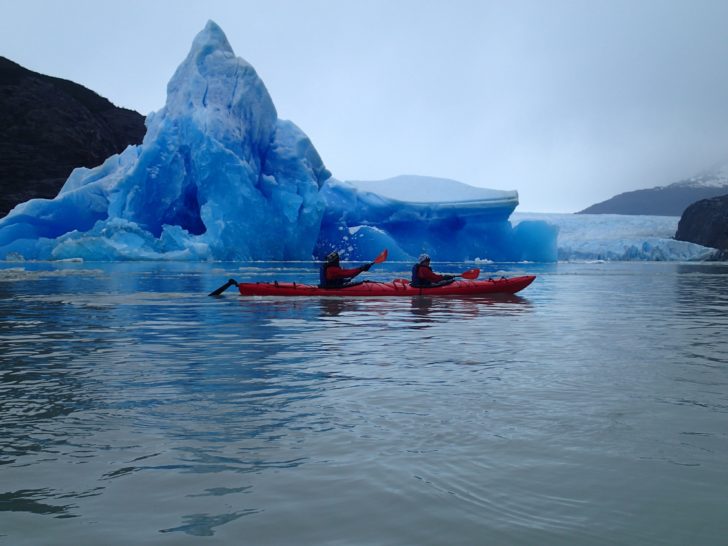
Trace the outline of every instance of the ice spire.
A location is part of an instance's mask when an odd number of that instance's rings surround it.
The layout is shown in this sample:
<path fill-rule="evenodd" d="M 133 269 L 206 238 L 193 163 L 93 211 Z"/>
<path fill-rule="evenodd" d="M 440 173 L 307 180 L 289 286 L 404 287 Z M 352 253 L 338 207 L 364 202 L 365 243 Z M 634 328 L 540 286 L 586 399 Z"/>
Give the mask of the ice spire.
<path fill-rule="evenodd" d="M 309 259 L 317 238 L 324 205 L 318 189 L 330 175 L 307 136 L 291 122 L 279 120 L 269 93 L 251 65 L 235 55 L 221 28 L 210 20 L 195 38 L 189 53 L 169 82 L 165 107 L 147 117 L 147 133 L 142 144 L 110 158 L 96 169 L 75 169 L 56 200 L 31 200 L 0 221 L 0 257 L 16 253 L 26 258 L 145 259 Z"/>
<path fill-rule="evenodd" d="M 222 29 L 212 21 L 208 21 L 205 27 L 194 39 L 190 51 L 169 82 L 167 88 L 167 100 L 163 115 L 173 117 L 190 117 L 221 142 L 232 140 L 249 142 L 258 148 L 268 144 L 277 117 L 277 113 L 267 89 L 253 67 L 242 58 L 236 57 Z"/>

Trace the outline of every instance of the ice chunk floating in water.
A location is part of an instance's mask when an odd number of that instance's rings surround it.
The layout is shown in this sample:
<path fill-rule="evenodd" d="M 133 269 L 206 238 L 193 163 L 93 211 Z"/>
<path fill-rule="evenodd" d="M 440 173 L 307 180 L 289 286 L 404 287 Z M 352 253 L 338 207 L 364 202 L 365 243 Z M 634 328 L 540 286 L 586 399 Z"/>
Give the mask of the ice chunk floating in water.
<path fill-rule="evenodd" d="M 465 203 L 405 203 L 365 193 L 332 179 L 309 138 L 291 122 L 280 120 L 268 92 L 252 66 L 234 54 L 222 30 L 211 21 L 194 41 L 191 50 L 169 82 L 166 106 L 146 119 L 147 132 L 142 145 L 132 146 L 93 169 L 76 168 L 55 200 L 36 199 L 20 205 L 0 222 L 0 259 L 58 259 L 81 258 L 88 260 L 160 259 L 183 260 L 290 260 L 320 257 L 334 247 L 350 259 L 369 259 L 387 246 L 397 258 L 408 259 L 426 250 L 439 260 L 473 258 L 555 260 L 555 229 L 537 221 L 512 228 L 507 218 L 517 204 L 517 194 Z"/>

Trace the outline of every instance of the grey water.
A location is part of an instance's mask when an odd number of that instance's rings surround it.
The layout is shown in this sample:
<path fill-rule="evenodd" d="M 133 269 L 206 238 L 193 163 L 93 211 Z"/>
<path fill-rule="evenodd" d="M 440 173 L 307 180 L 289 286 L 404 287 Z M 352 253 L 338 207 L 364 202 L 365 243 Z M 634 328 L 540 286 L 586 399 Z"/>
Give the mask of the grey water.
<path fill-rule="evenodd" d="M 539 278 L 519 295 L 510 297 L 366 299 L 242 297 L 231 288 L 217 299 L 206 295 L 228 279 L 316 281 L 314 264 L 4 263 L 0 265 L 0 545 L 242 544 L 379 545 L 568 544 L 707 545 L 728 543 L 728 270 L 725 264 L 630 263 L 536 264 L 484 264 L 481 276 L 535 273 Z M 387 263 L 366 275 L 375 280 L 407 275 L 407 265 Z M 476 264 L 434 264 L 436 269 L 458 272 Z"/>

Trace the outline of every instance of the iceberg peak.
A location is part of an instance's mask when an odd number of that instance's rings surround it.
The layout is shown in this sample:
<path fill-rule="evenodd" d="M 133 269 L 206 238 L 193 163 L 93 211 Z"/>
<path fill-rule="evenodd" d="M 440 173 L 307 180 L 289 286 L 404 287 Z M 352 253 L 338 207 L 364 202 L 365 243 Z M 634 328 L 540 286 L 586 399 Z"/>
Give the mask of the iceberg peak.
<path fill-rule="evenodd" d="M 195 38 L 189 53 L 170 80 L 167 87 L 167 98 L 164 115 L 175 117 L 191 116 L 201 124 L 215 126 L 226 134 L 217 136 L 223 139 L 228 138 L 243 139 L 245 130 L 251 131 L 258 144 L 269 140 L 271 127 L 277 117 L 277 113 L 267 89 L 255 70 L 247 61 L 235 55 L 222 29 L 212 21 L 208 21 L 205 27 Z"/>
<path fill-rule="evenodd" d="M 233 49 L 229 43 L 225 34 L 221 27 L 212 20 L 208 20 L 204 28 L 196 36 L 193 41 L 190 54 L 196 53 L 203 53 L 206 51 L 215 51 L 226 52 L 234 56 Z"/>

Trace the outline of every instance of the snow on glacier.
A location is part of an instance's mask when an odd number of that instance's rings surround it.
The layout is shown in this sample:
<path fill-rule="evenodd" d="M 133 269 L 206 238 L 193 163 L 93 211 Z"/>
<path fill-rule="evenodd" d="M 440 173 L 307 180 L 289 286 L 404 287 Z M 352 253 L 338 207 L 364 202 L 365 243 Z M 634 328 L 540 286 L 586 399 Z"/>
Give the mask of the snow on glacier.
<path fill-rule="evenodd" d="M 252 66 L 234 54 L 222 30 L 211 20 L 195 38 L 189 53 L 168 83 L 166 106 L 146 118 L 147 133 L 142 143 L 109 158 L 100 167 L 75 169 L 55 199 L 35 199 L 19 205 L 0 221 L 0 259 L 72 260 L 305 260 L 324 257 L 330 250 L 339 250 L 347 260 L 368 260 L 387 247 L 391 259 L 409 260 L 426 251 L 436 260 L 549 261 L 563 259 L 696 259 L 706 249 L 645 232 L 636 237 L 614 237 L 614 221 L 599 225 L 582 216 L 566 215 L 559 219 L 551 215 L 511 216 L 519 201 L 516 191 L 489 190 L 462 185 L 435 193 L 421 178 L 401 177 L 371 187 L 376 193 L 333 178 L 308 137 L 292 122 L 279 119 L 271 97 Z M 398 184 L 396 196 L 384 194 Z M 599 230 L 613 234 L 599 239 Z"/>

